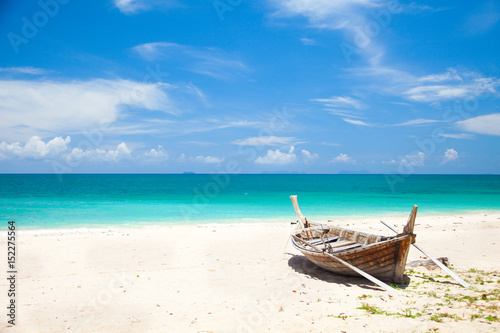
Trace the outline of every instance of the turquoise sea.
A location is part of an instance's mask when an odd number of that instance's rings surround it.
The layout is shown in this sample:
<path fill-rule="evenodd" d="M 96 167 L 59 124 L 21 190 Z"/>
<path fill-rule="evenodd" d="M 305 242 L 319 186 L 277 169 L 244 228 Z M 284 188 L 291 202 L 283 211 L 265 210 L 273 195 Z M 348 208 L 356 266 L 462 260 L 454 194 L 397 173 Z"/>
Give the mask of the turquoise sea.
<path fill-rule="evenodd" d="M 481 211 L 500 212 L 500 175 L 413 175 L 409 176 L 387 175 L 255 175 L 141 174 L 74 174 L 59 176 L 51 174 L 1 174 L 0 179 L 0 213 L 2 221 L 16 220 L 18 228 L 30 229 L 137 226 L 175 224 L 280 222 L 295 221 L 294 211 L 289 199 L 290 195 L 297 194 L 303 214 L 311 219 L 319 219 L 352 216 L 372 216 L 376 217 L 408 215 L 414 203 L 419 206 L 419 214 L 437 214 L 464 213 Z"/>

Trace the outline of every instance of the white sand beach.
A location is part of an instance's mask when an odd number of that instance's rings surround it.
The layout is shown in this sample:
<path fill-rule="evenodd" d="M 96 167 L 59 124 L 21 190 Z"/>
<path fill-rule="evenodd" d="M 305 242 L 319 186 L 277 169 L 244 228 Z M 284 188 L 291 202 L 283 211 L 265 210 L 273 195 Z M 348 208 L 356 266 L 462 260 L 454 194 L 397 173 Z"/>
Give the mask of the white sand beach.
<path fill-rule="evenodd" d="M 424 268 L 408 273 L 410 285 L 397 293 L 388 293 L 364 279 L 334 275 L 313 265 L 287 242 L 292 225 L 286 224 L 175 226 L 111 230 L 18 232 L 18 249 L 17 314 L 16 325 L 9 327 L 5 315 L 0 327 L 6 332 L 340 332 L 490 332 L 500 330 L 500 214 L 441 216 L 418 216 L 415 228 L 418 244 L 436 257 L 448 257 L 456 272 L 473 286 L 467 290 L 439 270 L 429 271 Z M 374 219 L 338 219 L 335 224 L 351 228 L 390 235 L 390 231 Z M 406 221 L 400 218 L 385 218 L 386 222 L 401 229 Z M 408 261 L 423 259 L 422 254 L 412 247 Z M 7 281 L 0 280 L 0 295 L 7 295 Z M 6 233 L 2 232 L 1 247 L 6 249 Z"/>

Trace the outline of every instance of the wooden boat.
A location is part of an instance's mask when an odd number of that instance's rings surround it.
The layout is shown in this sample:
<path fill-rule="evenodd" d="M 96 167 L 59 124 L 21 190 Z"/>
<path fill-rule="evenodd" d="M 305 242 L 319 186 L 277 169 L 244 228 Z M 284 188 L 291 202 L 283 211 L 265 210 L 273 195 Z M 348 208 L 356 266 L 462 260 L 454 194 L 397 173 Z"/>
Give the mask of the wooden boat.
<path fill-rule="evenodd" d="M 293 246 L 300 251 L 311 261 L 320 267 L 337 274 L 356 276 L 362 275 L 368 278 L 374 277 L 384 281 L 403 283 L 404 272 L 410 246 L 414 243 L 416 236 L 413 232 L 418 207 L 414 206 L 402 233 L 392 236 L 385 236 L 361 232 L 327 224 L 311 223 L 302 215 L 298 206 L 296 196 L 291 196 L 299 224 L 298 228 L 292 232 L 291 239 Z"/>

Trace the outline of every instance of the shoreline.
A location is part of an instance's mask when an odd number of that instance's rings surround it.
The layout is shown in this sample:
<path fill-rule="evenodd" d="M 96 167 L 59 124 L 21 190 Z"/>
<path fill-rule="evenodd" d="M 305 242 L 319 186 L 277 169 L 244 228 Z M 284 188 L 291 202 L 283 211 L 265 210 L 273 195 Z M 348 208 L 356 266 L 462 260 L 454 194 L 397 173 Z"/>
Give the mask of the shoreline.
<path fill-rule="evenodd" d="M 259 219 L 247 218 L 245 222 L 237 222 L 237 219 L 232 219 L 212 221 L 207 222 L 195 221 L 188 223 L 156 222 L 158 221 L 120 224 L 107 224 L 77 225 L 74 227 L 55 227 L 51 228 L 37 227 L 32 227 L 21 229 L 18 223 L 18 233 L 23 234 L 50 233 L 56 233 L 87 232 L 109 230 L 125 230 L 185 227 L 235 226 L 256 225 L 262 225 L 277 226 L 286 225 L 292 227 L 290 223 L 296 221 L 294 216 L 289 218 L 265 218 Z M 368 222 L 373 221 L 374 225 L 379 223 L 380 220 L 397 221 L 405 222 L 408 214 L 401 213 L 384 216 L 380 215 L 353 215 L 329 217 L 320 216 L 308 218 L 311 222 L 328 223 L 338 225 L 348 222 L 352 223 L 357 222 Z M 480 211 L 470 211 L 466 213 L 456 212 L 449 214 L 437 214 L 431 213 L 427 214 L 418 212 L 417 217 L 417 226 L 420 219 L 461 218 L 459 219 L 476 218 L 483 216 L 492 216 L 500 218 L 500 210 L 482 210 Z M 0 235 L 6 235 L 6 231 L 2 230 Z"/>

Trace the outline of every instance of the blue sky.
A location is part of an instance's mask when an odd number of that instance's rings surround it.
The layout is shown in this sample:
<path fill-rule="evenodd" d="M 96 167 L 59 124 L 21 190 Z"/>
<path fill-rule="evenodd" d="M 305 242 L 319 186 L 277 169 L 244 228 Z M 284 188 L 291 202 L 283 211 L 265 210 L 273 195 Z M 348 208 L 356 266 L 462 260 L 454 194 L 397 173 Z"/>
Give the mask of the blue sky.
<path fill-rule="evenodd" d="M 500 169 L 500 66 L 500 4 L 495 1 L 431 1 L 344 0 L 264 0 L 260 1 L 216 0 L 191 1 L 127 0 L 82 1 L 74 0 L 7 1 L 0 4 L 0 113 L 0 172 L 42 172 L 55 173 L 101 172 L 162 173 L 199 172 L 398 173 L 403 176 L 418 173 L 499 173 Z"/>

